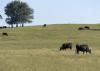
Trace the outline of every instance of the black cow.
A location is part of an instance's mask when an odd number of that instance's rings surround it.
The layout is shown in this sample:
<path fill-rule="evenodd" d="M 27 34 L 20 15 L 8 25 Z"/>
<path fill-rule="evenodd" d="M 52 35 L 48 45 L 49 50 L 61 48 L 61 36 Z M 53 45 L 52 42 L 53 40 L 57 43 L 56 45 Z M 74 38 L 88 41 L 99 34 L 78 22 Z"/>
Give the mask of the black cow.
<path fill-rule="evenodd" d="M 87 30 L 89 30 L 91 28 L 88 26 L 83 27 Z"/>
<path fill-rule="evenodd" d="M 7 28 L 7 26 L 3 26 L 3 28 Z"/>
<path fill-rule="evenodd" d="M 82 53 L 83 51 L 83 55 L 85 52 L 88 53 L 86 52 L 91 53 L 91 49 L 87 46 L 89 45 L 84 44 L 78 45 L 80 44 L 76 44 L 76 50 L 75 51 L 78 55 L 80 50 Z"/>
<path fill-rule="evenodd" d="M 8 36 L 8 33 L 4 32 L 2 32 L 2 36 Z"/>
<path fill-rule="evenodd" d="M 41 27 L 46 27 L 48 25 L 45 24 Z"/>
<path fill-rule="evenodd" d="M 78 30 L 84 30 L 84 28 L 83 27 L 79 27 Z"/>
<path fill-rule="evenodd" d="M 60 52 L 61 50 L 72 49 L 72 43 L 63 43 L 61 47 L 60 48 Z"/>
<path fill-rule="evenodd" d="M 4 27 L 0 26 L 0 30 L 1 29 Z"/>

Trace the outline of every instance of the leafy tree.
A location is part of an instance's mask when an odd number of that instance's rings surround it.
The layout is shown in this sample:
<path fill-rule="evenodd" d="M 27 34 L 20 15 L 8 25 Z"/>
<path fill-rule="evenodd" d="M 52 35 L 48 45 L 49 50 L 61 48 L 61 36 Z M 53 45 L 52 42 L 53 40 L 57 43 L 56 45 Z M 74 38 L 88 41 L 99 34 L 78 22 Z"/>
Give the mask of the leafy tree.
<path fill-rule="evenodd" d="M 17 28 L 19 23 L 20 25 L 21 23 L 22 27 L 23 27 L 25 23 L 29 23 L 32 22 L 33 16 L 33 9 L 30 8 L 25 2 L 17 1 L 12 1 L 10 4 L 9 2 L 5 8 L 5 14 L 9 17 L 6 18 L 6 22 L 10 25 L 12 25 L 12 28 L 15 23 Z"/>
<path fill-rule="evenodd" d="M 2 16 L 0 14 L 0 19 L 2 19 Z"/>
<path fill-rule="evenodd" d="M 10 18 L 6 18 L 6 22 L 10 25 L 11 25 L 12 29 L 13 28 L 13 24 L 15 24 L 15 19 L 14 21 L 12 17 L 12 19 Z"/>

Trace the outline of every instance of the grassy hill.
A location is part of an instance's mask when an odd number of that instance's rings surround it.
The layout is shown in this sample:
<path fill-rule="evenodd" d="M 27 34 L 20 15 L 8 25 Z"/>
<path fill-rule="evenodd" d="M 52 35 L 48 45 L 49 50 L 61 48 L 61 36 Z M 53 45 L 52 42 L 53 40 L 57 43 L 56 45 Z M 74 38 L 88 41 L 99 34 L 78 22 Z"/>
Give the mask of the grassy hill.
<path fill-rule="evenodd" d="M 88 25 L 92 30 L 86 30 L 79 31 L 77 27 L 84 26 L 86 25 L 74 25 L 76 24 L 68 25 L 70 24 L 64 25 L 64 24 L 62 25 L 48 25 L 48 26 L 44 28 L 41 26 L 35 26 L 20 28 L 22 27 L 17 28 L 14 28 L 0 29 L 0 32 L 6 32 L 7 32 L 9 36 L 2 36 L 1 33 L 0 34 L 0 71 L 52 71 L 50 70 L 55 71 L 99 71 L 100 63 L 100 25 Z M 81 52 L 79 55 L 75 54 L 75 44 L 78 43 L 85 43 L 89 45 L 92 50 L 92 54 L 87 54 L 83 55 Z M 59 52 L 59 48 L 63 42 L 64 43 L 66 42 L 72 42 L 73 44 L 73 48 L 70 52 L 70 50 L 64 51 Z M 96 29 L 98 30 L 94 30 L 92 29 Z"/>

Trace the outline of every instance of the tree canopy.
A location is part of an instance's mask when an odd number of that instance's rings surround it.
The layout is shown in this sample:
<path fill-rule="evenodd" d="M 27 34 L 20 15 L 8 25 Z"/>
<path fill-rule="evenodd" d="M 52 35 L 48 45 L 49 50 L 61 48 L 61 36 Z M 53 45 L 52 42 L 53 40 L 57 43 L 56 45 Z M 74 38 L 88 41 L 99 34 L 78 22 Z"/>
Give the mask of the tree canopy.
<path fill-rule="evenodd" d="M 16 24 L 17 28 L 19 23 L 20 25 L 21 23 L 22 27 L 23 27 L 25 23 L 29 23 L 32 22 L 33 16 L 33 9 L 30 8 L 25 2 L 17 1 L 13 1 L 9 3 L 8 3 L 6 7 L 5 8 L 5 13 L 7 16 L 6 21 L 8 24 L 13 26 L 13 24 Z"/>
<path fill-rule="evenodd" d="M 2 16 L 0 14 L 0 19 L 2 19 Z"/>

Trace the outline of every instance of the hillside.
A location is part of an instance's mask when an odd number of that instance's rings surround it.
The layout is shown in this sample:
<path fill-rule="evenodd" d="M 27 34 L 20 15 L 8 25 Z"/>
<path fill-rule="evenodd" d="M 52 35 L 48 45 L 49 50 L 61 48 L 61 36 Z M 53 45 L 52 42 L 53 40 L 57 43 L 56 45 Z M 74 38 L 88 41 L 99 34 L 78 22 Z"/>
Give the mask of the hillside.
<path fill-rule="evenodd" d="M 9 36 L 7 37 L 2 37 L 1 33 L 0 36 L 0 43 L 1 41 L 0 46 L 1 44 L 0 49 L 25 49 L 30 48 L 28 49 L 41 48 L 48 48 L 48 47 L 49 45 L 53 47 L 49 47 L 50 48 L 54 48 L 52 49 L 59 47 L 59 45 L 60 45 L 65 42 L 73 42 L 73 44 L 80 43 L 84 43 L 88 44 L 94 48 L 94 47 L 99 48 L 99 41 L 98 39 L 100 39 L 99 35 L 100 36 L 99 32 L 100 32 L 99 30 L 84 30 L 80 31 L 79 32 L 78 27 L 83 26 L 85 25 L 49 25 L 45 28 L 40 27 L 42 26 L 36 26 L 20 28 L 14 28 L 8 29 L 10 28 L 6 29 L 1 29 L 0 32 L 7 32 Z M 98 25 L 89 25 L 91 29 L 99 29 L 100 26 Z M 40 47 L 41 46 L 43 47 Z"/>
<path fill-rule="evenodd" d="M 0 71 L 52 71 L 50 70 L 55 71 L 99 71 L 100 61 L 100 25 L 96 24 L 97 25 L 87 25 L 90 26 L 91 30 L 83 30 L 79 31 L 77 27 L 84 26 L 86 25 L 78 25 L 74 24 L 68 25 L 70 24 L 64 25 L 64 24 L 62 25 L 46 25 L 48 26 L 44 28 L 41 26 L 36 26 L 26 27 L 20 28 L 22 27 L 16 28 L 14 28 L 0 29 L 0 32 L 6 32 L 7 32 L 9 36 L 2 36 L 1 33 L 0 34 Z M 92 54 L 87 54 L 83 55 L 81 52 L 80 55 L 75 54 L 75 44 L 77 43 L 84 43 L 89 45 L 92 50 Z M 63 42 L 64 43 L 66 42 L 72 42 L 73 44 L 73 48 L 72 50 L 62 51 L 60 53 L 59 48 Z M 98 30 L 95 30 L 96 29 Z"/>

